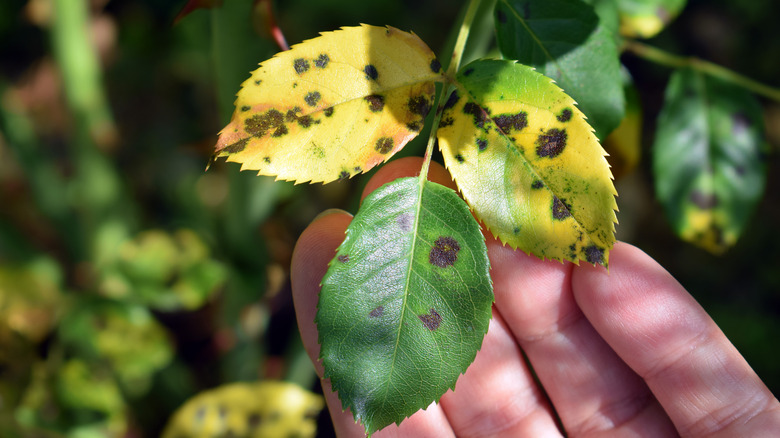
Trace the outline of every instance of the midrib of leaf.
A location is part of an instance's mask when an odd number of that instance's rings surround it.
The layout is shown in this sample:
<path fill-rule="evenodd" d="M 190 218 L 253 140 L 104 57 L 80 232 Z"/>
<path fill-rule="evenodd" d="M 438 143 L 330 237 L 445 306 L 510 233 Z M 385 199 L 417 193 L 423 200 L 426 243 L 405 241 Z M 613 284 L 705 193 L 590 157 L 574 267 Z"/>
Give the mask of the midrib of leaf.
<path fill-rule="evenodd" d="M 566 71 L 560 65 L 557 60 L 551 54 L 546 47 L 539 38 L 532 30 L 524 18 L 518 15 L 516 9 L 505 0 L 501 0 L 512 12 L 512 13 L 517 19 L 540 48 L 549 61 L 555 65 L 557 69 L 561 72 L 561 76 L 571 81 Z"/>

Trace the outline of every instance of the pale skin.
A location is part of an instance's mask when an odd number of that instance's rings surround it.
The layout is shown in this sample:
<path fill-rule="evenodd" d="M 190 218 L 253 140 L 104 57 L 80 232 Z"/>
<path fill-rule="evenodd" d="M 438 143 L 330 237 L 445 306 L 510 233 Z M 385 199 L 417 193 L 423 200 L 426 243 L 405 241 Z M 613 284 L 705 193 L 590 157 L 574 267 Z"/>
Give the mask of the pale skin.
<path fill-rule="evenodd" d="M 780 436 L 780 404 L 705 311 L 665 269 L 636 247 L 618 241 L 610 254 L 610 268 L 542 260 L 503 246 L 488 234 L 487 243 L 495 294 L 493 319 L 475 361 L 438 403 L 376 433 L 374 437 L 564 437 L 555 416 L 559 417 L 566 436 L 667 437 L 761 437 Z M 302 234 L 294 250 L 291 271 L 296 314 L 304 345 L 322 378 L 315 318 L 320 282 L 352 218 L 347 212 L 332 211 L 317 218 Z M 339 437 L 365 437 L 364 427 L 355 423 L 350 411 L 344 412 L 327 379 L 321 382 L 336 431 Z M 418 175 L 422 159 L 409 157 L 386 164 L 367 185 L 364 196 L 385 183 L 400 177 Z M 433 162 L 428 176 L 431 181 L 455 187 L 445 169 Z M 523 358 L 523 351 L 538 377 L 538 384 Z"/>

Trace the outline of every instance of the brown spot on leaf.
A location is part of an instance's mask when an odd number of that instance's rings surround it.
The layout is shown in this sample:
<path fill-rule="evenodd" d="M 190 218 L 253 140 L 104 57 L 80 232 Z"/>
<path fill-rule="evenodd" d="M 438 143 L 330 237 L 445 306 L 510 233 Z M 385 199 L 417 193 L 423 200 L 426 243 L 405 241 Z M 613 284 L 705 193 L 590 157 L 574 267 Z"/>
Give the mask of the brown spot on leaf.
<path fill-rule="evenodd" d="M 378 306 L 369 313 L 369 317 L 376 318 L 382 317 L 384 310 L 383 306 Z"/>
<path fill-rule="evenodd" d="M 431 331 L 434 331 L 438 329 L 442 321 L 441 315 L 436 312 L 435 309 L 431 308 L 428 314 L 417 315 L 427 329 Z"/>
<path fill-rule="evenodd" d="M 310 66 L 308 61 L 306 59 L 302 58 L 298 58 L 294 60 L 294 68 L 297 74 L 302 74 L 309 70 Z"/>
<path fill-rule="evenodd" d="M 375 95 L 366 96 L 364 99 L 369 103 L 369 109 L 373 112 L 380 112 L 383 110 L 385 103 L 384 97 L 382 95 L 374 94 Z"/>
<path fill-rule="evenodd" d="M 310 92 L 305 96 L 304 100 L 308 105 L 313 107 L 317 105 L 321 98 L 321 94 L 317 91 L 312 91 L 314 92 Z"/>
<path fill-rule="evenodd" d="M 420 116 L 425 117 L 430 112 L 431 106 L 431 102 L 424 96 L 417 96 L 409 98 L 407 105 L 409 111 Z"/>
<path fill-rule="evenodd" d="M 258 138 L 262 137 L 270 131 L 272 137 L 280 137 L 288 132 L 286 127 L 284 124 L 284 115 L 279 111 L 275 109 L 271 109 L 264 113 L 256 115 L 247 119 L 245 122 L 245 131 L 251 135 Z"/>
<path fill-rule="evenodd" d="M 378 76 L 378 72 L 375 66 L 369 64 L 364 67 L 364 72 L 366 75 L 366 79 L 373 80 L 377 80 Z"/>
<path fill-rule="evenodd" d="M 230 154 L 238 153 L 244 150 L 249 141 L 249 138 L 244 138 L 237 141 L 225 147 L 223 150 L 224 151 Z"/>
<path fill-rule="evenodd" d="M 484 130 L 486 133 L 490 128 L 486 126 L 486 122 L 489 118 L 489 116 L 477 103 L 469 102 L 464 105 L 463 110 L 464 113 L 473 117 L 474 125 L 478 128 Z"/>
<path fill-rule="evenodd" d="M 604 264 L 604 250 L 595 245 L 591 245 L 583 249 L 587 262 L 594 264 Z"/>
<path fill-rule="evenodd" d="M 349 262 L 349 256 L 345 254 L 344 254 L 337 256 L 337 260 L 341 263 L 345 263 Z"/>
<path fill-rule="evenodd" d="M 714 193 L 705 193 L 699 190 L 694 190 L 691 194 L 689 198 L 691 202 L 699 208 L 703 210 L 707 210 L 712 209 L 718 206 L 719 201 L 717 197 Z"/>
<path fill-rule="evenodd" d="M 570 108 L 566 108 L 562 110 L 560 114 L 556 116 L 556 119 L 560 122 L 564 122 L 562 123 L 568 122 L 571 118 L 573 114 L 571 109 Z"/>
<path fill-rule="evenodd" d="M 493 117 L 493 120 L 503 133 L 509 134 L 513 131 L 520 131 L 528 126 L 527 117 L 527 113 L 522 111 L 516 114 L 506 114 Z"/>
<path fill-rule="evenodd" d="M 461 249 L 459 243 L 452 236 L 440 236 L 435 242 L 429 254 L 429 262 L 434 265 L 443 268 L 454 265 L 457 260 L 457 256 L 460 249 Z"/>
<path fill-rule="evenodd" d="M 386 154 L 390 152 L 393 148 L 394 143 L 392 138 L 388 137 L 382 137 L 377 140 L 375 146 L 375 150 L 382 154 Z"/>
<path fill-rule="evenodd" d="M 567 134 L 565 129 L 552 128 L 542 134 L 540 134 L 536 141 L 536 152 L 538 156 L 543 157 L 553 158 L 561 154 L 566 146 L 567 138 Z"/>
<path fill-rule="evenodd" d="M 441 70 L 441 66 L 440 62 L 436 59 L 435 58 L 431 61 L 430 66 L 430 68 L 433 73 L 437 73 Z"/>
<path fill-rule="evenodd" d="M 571 211 L 570 213 L 571 205 L 566 204 L 566 203 L 555 196 L 553 196 L 552 211 L 553 218 L 560 220 L 566 219 L 571 216 Z"/>
<path fill-rule="evenodd" d="M 314 63 L 316 67 L 321 68 L 325 68 L 328 64 L 330 60 L 328 55 L 323 53 L 324 54 L 320 54 L 318 58 L 314 60 Z"/>

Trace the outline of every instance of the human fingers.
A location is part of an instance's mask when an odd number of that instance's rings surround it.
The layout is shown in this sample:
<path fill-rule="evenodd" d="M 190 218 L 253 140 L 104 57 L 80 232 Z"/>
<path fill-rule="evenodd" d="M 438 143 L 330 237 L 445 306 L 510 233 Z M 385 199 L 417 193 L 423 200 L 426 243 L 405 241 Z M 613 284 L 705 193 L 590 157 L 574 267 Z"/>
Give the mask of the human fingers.
<path fill-rule="evenodd" d="M 571 284 L 573 264 L 542 260 L 502 245 L 494 240 L 487 243 L 491 260 L 497 308 L 526 354 L 560 418 L 568 435 L 604 434 L 654 436 L 674 436 L 674 428 L 642 380 L 617 356 L 584 316 L 573 297 Z"/>
<path fill-rule="evenodd" d="M 503 320 L 494 307 L 493 318 L 476 359 L 458 380 L 454 391 L 447 392 L 442 398 L 440 403 L 458 437 L 482 437 L 495 436 L 518 437 L 551 437 L 562 436 L 555 421 L 549 405 L 541 392 L 525 362 L 521 350 Z"/>
<path fill-rule="evenodd" d="M 333 257 L 339 244 L 343 241 L 346 229 L 352 217 L 346 213 L 332 212 L 315 219 L 301 235 L 296 245 L 292 258 L 291 271 L 293 295 L 298 323 L 305 349 L 315 365 L 318 374 L 322 379 L 323 373 L 322 366 L 318 359 L 320 349 L 316 327 L 314 320 L 321 281 L 327 269 L 328 263 Z M 418 412 L 402 422 L 400 426 L 392 425 L 374 435 L 378 437 L 409 436 L 453 436 L 446 418 L 438 405 L 432 405 L 428 409 Z M 351 413 L 342 411 L 342 405 L 336 394 L 332 392 L 329 380 L 324 378 L 322 385 L 328 407 L 338 436 L 365 436 L 362 426 L 355 424 Z M 402 159 L 388 164 L 381 169 L 368 184 L 379 187 L 393 178 L 418 175 L 421 162 L 417 159 Z M 432 171 L 430 175 L 441 176 L 440 170 Z"/>
<path fill-rule="evenodd" d="M 780 405 L 739 353 L 707 314 L 672 276 L 642 251 L 628 244 L 618 243 L 611 252 L 610 271 L 583 265 L 575 269 L 572 280 L 574 297 L 584 313 L 595 328 L 624 361 L 644 379 L 682 436 L 774 436 L 780 429 Z"/>

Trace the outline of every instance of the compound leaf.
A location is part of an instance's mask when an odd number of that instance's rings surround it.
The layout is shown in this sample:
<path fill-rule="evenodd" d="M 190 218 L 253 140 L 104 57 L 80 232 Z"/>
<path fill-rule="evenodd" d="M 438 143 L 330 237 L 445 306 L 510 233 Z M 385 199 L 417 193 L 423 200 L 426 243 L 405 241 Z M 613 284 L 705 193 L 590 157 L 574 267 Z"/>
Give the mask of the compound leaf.
<path fill-rule="evenodd" d="M 526 66 L 505 60 L 482 60 L 466 65 L 457 75 L 458 86 L 446 101 L 438 136 L 445 163 L 473 211 L 502 242 L 544 258 L 607 264 L 609 251 L 614 244 L 615 191 L 603 150 L 572 99 L 546 77 Z"/>
<path fill-rule="evenodd" d="M 454 191 L 438 184 L 414 178 L 402 178 L 381 187 L 368 197 L 348 228 L 346 238 L 338 250 L 323 280 L 316 318 L 324 370 L 343 403 L 370 433 L 402 420 L 440 398 L 447 389 L 453 388 L 457 378 L 475 358 L 489 325 L 493 295 L 485 243 L 478 224 L 463 201 Z"/>
<path fill-rule="evenodd" d="M 226 157 L 230 161 L 242 163 L 242 169 L 258 170 L 260 175 L 275 175 L 281 179 L 299 182 L 327 182 L 361 173 L 388 159 L 418 134 L 432 105 L 436 81 L 443 81 L 443 71 L 431 50 L 415 35 L 390 27 L 385 28 L 363 25 L 326 33 L 298 45 L 262 63 L 243 84 L 235 102 L 236 108 L 230 123 L 222 130 L 216 148 L 215 157 Z"/>
<path fill-rule="evenodd" d="M 580 0 L 499 0 L 495 7 L 498 45 L 504 57 L 534 67 L 543 74 L 555 80 L 558 85 L 577 102 L 581 111 L 586 115 L 596 132 L 597 138 L 604 139 L 618 125 L 623 117 L 625 106 L 618 47 L 613 33 L 608 26 L 602 25 L 593 7 Z"/>
<path fill-rule="evenodd" d="M 681 69 L 674 73 L 667 88 L 664 106 L 659 116 L 657 132 L 653 147 L 653 166 L 657 196 L 662 204 L 671 223 L 680 237 L 714 253 L 721 253 L 734 244 L 745 227 L 764 190 L 766 178 L 765 147 L 761 107 L 753 95 L 739 87 L 688 69 Z"/>

